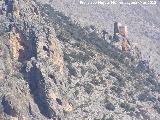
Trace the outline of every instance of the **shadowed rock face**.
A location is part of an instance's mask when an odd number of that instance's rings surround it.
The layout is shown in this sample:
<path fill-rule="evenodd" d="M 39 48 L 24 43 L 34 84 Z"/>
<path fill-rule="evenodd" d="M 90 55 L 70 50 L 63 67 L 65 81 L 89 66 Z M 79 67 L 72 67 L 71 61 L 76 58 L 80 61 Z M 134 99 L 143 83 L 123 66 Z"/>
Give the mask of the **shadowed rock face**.
<path fill-rule="evenodd" d="M 88 26 L 83 27 L 77 23 L 73 22 L 71 18 L 56 10 L 50 4 L 43 4 L 39 1 L 21 0 L 17 1 L 13 0 L 13 5 L 16 9 L 9 8 L 2 11 L 4 14 L 0 16 L 0 64 L 0 119 L 31 120 L 46 120 L 50 119 L 57 120 L 100 120 L 113 119 L 118 120 L 129 119 L 142 120 L 146 119 L 151 120 L 155 120 L 160 118 L 159 113 L 159 104 L 160 84 L 155 72 L 148 65 L 144 64 L 141 60 L 134 57 L 130 53 L 125 53 L 112 44 L 108 42 L 109 36 L 104 39 L 96 32 L 96 28 L 93 26 L 88 27 Z M 4 5 L 10 4 L 7 0 L 3 1 Z"/>
<path fill-rule="evenodd" d="M 11 104 L 10 101 L 6 100 L 5 95 L 2 99 L 2 103 L 3 107 L 5 113 L 11 116 L 16 117 L 16 113 L 17 114 L 15 109 L 9 104 Z"/>

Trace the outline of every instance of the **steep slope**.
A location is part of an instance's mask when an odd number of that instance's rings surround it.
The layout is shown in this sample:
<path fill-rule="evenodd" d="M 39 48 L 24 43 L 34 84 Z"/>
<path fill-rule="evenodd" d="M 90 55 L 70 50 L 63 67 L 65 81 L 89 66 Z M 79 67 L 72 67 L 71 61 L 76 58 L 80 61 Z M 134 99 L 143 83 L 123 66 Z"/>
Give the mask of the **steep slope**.
<path fill-rule="evenodd" d="M 149 59 L 150 61 L 150 65 L 159 73 L 160 68 L 159 67 L 160 59 L 159 55 L 160 47 L 159 49 L 160 44 L 159 40 L 160 36 L 159 37 L 160 31 L 160 17 L 159 19 L 160 11 L 160 1 L 156 0 L 157 4 L 155 5 L 142 5 L 144 4 L 131 5 L 119 4 L 119 2 L 132 2 L 134 1 L 120 0 L 113 0 L 118 4 L 111 4 L 111 1 L 105 0 L 101 0 L 101 2 L 110 2 L 110 4 L 108 5 L 100 5 L 94 4 L 96 5 L 90 4 L 99 1 L 97 0 L 48 0 L 42 1 L 44 0 L 37 0 L 44 4 L 46 3 L 51 5 L 54 8 L 62 12 L 76 21 L 83 26 L 95 25 L 98 29 L 100 33 L 103 29 L 105 30 L 111 34 L 113 33 L 113 23 L 116 21 L 120 22 L 127 25 L 129 30 L 129 38 L 132 43 L 137 43 L 138 47 L 141 51 L 142 53 L 142 57 L 145 59 Z M 138 1 L 136 2 L 152 2 L 150 1 L 142 0 Z M 84 3 L 86 4 L 80 4 L 80 1 Z M 150 60 L 149 58 L 150 55 Z"/>
<path fill-rule="evenodd" d="M 1 70 L 2 74 L 1 81 L 1 102 L 2 106 L 1 109 L 1 113 L 2 119 L 46 119 L 52 118 L 56 119 L 58 116 L 55 111 L 69 109 L 64 106 L 68 105 L 69 106 L 66 99 L 61 100 L 61 89 L 65 86 L 57 81 L 61 80 L 65 81 L 64 71 L 63 54 L 60 47 L 58 42 L 53 28 L 44 24 L 43 20 L 36 9 L 36 5 L 32 2 L 28 1 L 19 1 L 19 5 L 15 5 L 16 1 L 13 2 L 9 1 L 5 1 L 6 7 L 1 16 L 1 33 L 2 31 L 1 40 L 2 45 L 1 50 L 2 54 L 1 56 L 2 66 Z M 17 17 L 15 9 L 11 9 L 9 12 L 7 7 L 13 8 L 11 6 L 18 6 L 17 8 L 19 12 Z M 64 101 L 62 105 L 56 106 L 61 103 L 61 101 Z M 23 5 L 23 9 L 19 9 L 22 7 Z M 58 114 L 62 114 L 59 111 Z"/>
<path fill-rule="evenodd" d="M 0 99 L 1 103 L 0 108 L 0 117 L 3 119 L 34 120 L 46 120 L 50 119 L 57 120 L 98 120 L 113 119 L 117 120 L 130 119 L 134 119 L 141 120 L 146 119 L 155 120 L 160 118 L 160 99 L 159 95 L 160 91 L 160 84 L 153 70 L 146 67 L 140 60 L 135 58 L 129 54 L 123 52 L 111 44 L 99 37 L 95 30 L 90 30 L 90 27 L 82 27 L 74 22 L 68 17 L 54 9 L 49 5 L 34 1 L 26 1 L 20 0 L 17 9 L 10 11 L 15 14 L 15 18 L 6 15 L 7 10 L 2 11 L 5 13 L 1 16 L 0 42 L 1 42 L 1 67 L 0 71 L 1 75 L 0 84 Z M 17 10 L 20 13 L 17 15 Z"/>

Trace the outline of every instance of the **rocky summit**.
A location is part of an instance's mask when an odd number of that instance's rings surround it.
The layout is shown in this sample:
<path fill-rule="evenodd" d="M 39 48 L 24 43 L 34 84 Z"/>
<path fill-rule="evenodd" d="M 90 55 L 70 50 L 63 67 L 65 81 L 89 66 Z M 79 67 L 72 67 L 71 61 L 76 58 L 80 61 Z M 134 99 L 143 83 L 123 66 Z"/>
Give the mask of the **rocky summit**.
<path fill-rule="evenodd" d="M 112 22 L 112 28 L 118 28 L 114 32 L 107 31 L 107 28 L 101 32 L 102 24 L 95 25 L 97 24 L 90 25 L 87 20 L 82 22 L 84 14 L 82 16 L 77 14 L 78 18 L 73 19 L 70 10 L 72 3 L 70 0 L 51 0 L 47 1 L 37 0 L 1 0 L 0 3 L 0 85 L 0 120 L 160 120 L 160 83 L 159 76 L 157 72 L 158 70 L 151 67 L 147 60 L 144 60 L 141 53 L 141 49 L 133 46 L 133 40 L 130 40 L 129 35 L 136 34 L 131 32 L 127 28 L 134 30 L 128 26 L 120 26 L 119 21 L 116 22 L 114 27 L 114 19 Z M 78 8 L 75 7 L 72 11 L 74 16 Z M 158 16 L 149 20 L 157 20 Z M 96 23 L 97 18 L 95 18 L 92 22 Z M 107 21 L 112 21 L 109 16 Z M 67 7 L 68 1 L 71 5 Z M 90 10 L 84 12 L 92 13 Z M 66 11 L 64 12 L 64 7 L 66 7 Z M 159 6 L 159 1 L 156 2 Z"/>

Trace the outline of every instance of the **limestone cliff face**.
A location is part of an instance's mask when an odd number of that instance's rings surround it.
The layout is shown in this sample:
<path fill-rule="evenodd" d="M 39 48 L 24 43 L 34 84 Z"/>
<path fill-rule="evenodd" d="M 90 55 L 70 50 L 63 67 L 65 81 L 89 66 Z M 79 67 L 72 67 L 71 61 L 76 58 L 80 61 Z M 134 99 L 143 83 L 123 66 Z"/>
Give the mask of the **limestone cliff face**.
<path fill-rule="evenodd" d="M 8 64 L 8 66 L 1 69 L 1 78 L 4 83 L 10 80 L 14 83 L 13 87 L 8 86 L 4 89 L 14 90 L 11 95 L 1 91 L 0 95 L 2 99 L 2 107 L 0 107 L 2 119 L 31 119 L 32 114 L 37 119 L 50 119 L 48 118 L 56 119 L 59 115 L 63 117 L 63 110 L 67 111 L 71 111 L 72 107 L 68 103 L 67 99 L 61 96 L 61 92 L 57 89 L 61 89 L 65 86 L 57 81 L 61 80 L 61 81 L 65 80 L 64 75 L 64 68 L 63 53 L 56 37 L 56 34 L 53 27 L 47 25 L 39 13 L 38 7 L 34 2 L 21 0 L 21 1 L 14 0 L 12 1 L 4 0 L 2 4 L 4 8 L 2 12 L 3 21 L 4 27 L 0 29 L 3 34 L 2 38 L 3 38 L 2 44 L 2 48 L 4 47 L 2 54 L 3 62 Z M 23 101 L 14 103 L 16 94 L 18 99 L 20 99 Z M 20 84 L 15 85 L 19 79 L 23 81 L 18 83 Z M 21 90 L 27 94 L 21 95 Z M 20 91 L 17 85 L 19 85 L 22 87 Z M 25 113 L 27 106 L 29 111 Z M 8 75 L 4 73 L 7 70 Z M 23 111 L 21 107 L 24 107 Z M 57 112 L 60 110 L 62 112 Z M 44 23 L 44 25 L 41 24 Z"/>
<path fill-rule="evenodd" d="M 64 73 L 64 64 L 62 51 L 59 47 L 59 44 L 56 39 L 58 39 L 54 36 L 56 35 L 52 33 L 51 36 L 51 42 L 50 46 L 53 52 L 53 56 L 52 54 L 53 60 L 53 64 L 57 65 L 59 68 L 60 73 L 63 75 Z"/>
<path fill-rule="evenodd" d="M 52 59 L 52 64 L 55 65 L 56 69 L 57 67 L 58 72 L 62 74 L 63 76 L 64 74 L 64 66 L 63 55 L 62 51 L 60 47 L 60 44 L 58 44 L 58 39 L 56 37 L 55 33 L 53 29 L 51 31 L 49 28 L 45 28 L 47 29 L 42 32 L 46 32 L 46 36 L 45 34 L 46 37 L 42 37 L 41 35 L 37 35 L 39 36 L 38 39 L 36 46 L 37 44 L 37 55 L 38 59 L 49 60 L 47 59 Z"/>
<path fill-rule="evenodd" d="M 24 47 L 20 45 L 20 37 L 18 33 L 10 33 L 9 35 L 9 39 L 11 47 L 11 52 L 13 59 L 18 61 L 20 54 L 20 50 L 24 48 L 21 47 Z"/>
<path fill-rule="evenodd" d="M 28 3 L 30 2 L 27 2 L 28 5 L 26 9 L 28 9 L 30 10 L 25 13 L 26 14 L 28 13 L 27 17 L 26 15 L 24 17 L 23 12 L 20 12 L 19 8 L 20 4 L 18 4 L 19 2 L 15 0 L 13 3 L 8 2 L 5 3 L 7 7 L 10 5 L 13 7 L 13 10 L 8 11 L 4 11 L 4 13 L 11 15 L 13 12 L 13 16 L 9 16 L 10 22 L 6 29 L 8 29 L 8 37 L 10 44 L 10 49 L 12 58 L 15 60 L 23 62 L 22 61 L 30 59 L 31 57 L 35 57 L 40 60 L 47 60 L 52 59 L 54 65 L 57 66 L 58 71 L 63 75 L 64 67 L 63 58 L 63 54 L 61 49 L 58 43 L 54 29 L 52 29 L 48 27 L 42 27 L 39 25 L 36 29 L 36 24 L 34 25 L 30 25 L 34 23 L 30 22 L 30 20 L 34 19 L 36 21 L 43 21 L 39 14 L 38 8 L 34 5 Z M 23 23 L 19 25 L 18 26 L 18 22 Z"/>

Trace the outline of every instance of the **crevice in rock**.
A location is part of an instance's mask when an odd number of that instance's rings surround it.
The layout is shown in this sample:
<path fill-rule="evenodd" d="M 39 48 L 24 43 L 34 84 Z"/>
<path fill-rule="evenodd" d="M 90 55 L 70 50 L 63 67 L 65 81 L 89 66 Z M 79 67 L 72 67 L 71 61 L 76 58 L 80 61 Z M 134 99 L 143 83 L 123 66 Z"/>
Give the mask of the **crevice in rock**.
<path fill-rule="evenodd" d="M 58 98 L 56 98 L 57 103 L 62 106 L 62 101 Z"/>
<path fill-rule="evenodd" d="M 43 50 L 49 52 L 49 49 L 45 46 L 43 46 Z"/>
<path fill-rule="evenodd" d="M 31 57 L 35 57 L 36 59 L 36 38 L 35 31 L 34 31 L 30 29 L 29 33 L 29 37 L 28 38 L 29 38 L 28 40 L 26 36 L 27 35 L 23 34 L 23 31 L 19 31 L 20 35 L 20 43 L 22 47 L 23 45 L 23 49 L 20 50 L 19 52 L 20 52 L 18 60 L 21 62 L 25 61 L 26 60 L 30 60 Z"/>
<path fill-rule="evenodd" d="M 11 103 L 7 100 L 5 96 L 3 96 L 1 104 L 3 105 L 3 109 L 4 113 L 5 113 L 10 116 L 15 117 L 17 116 L 17 113 L 14 107 L 12 107 Z"/>
<path fill-rule="evenodd" d="M 38 68 L 34 65 L 31 69 L 28 74 L 28 81 L 31 95 L 32 95 L 35 102 L 38 106 L 39 109 L 41 113 L 42 114 L 46 117 L 48 118 L 52 118 L 52 117 L 56 116 L 55 112 L 50 108 L 48 100 L 46 95 L 45 88 L 45 82 L 41 72 Z"/>
<path fill-rule="evenodd" d="M 31 60 L 29 59 L 33 57 L 37 58 L 37 53 L 36 44 L 37 38 L 34 30 L 32 29 L 34 28 L 30 28 L 29 30 L 28 37 L 27 34 L 24 34 L 24 31 L 20 30 L 17 26 L 18 25 L 16 25 L 12 27 L 12 30 L 10 34 L 9 32 L 11 46 L 9 47 L 11 47 L 11 51 L 12 55 L 11 55 L 14 60 L 18 60 L 20 62 L 24 62 L 26 60 Z"/>
<path fill-rule="evenodd" d="M 51 74 L 50 74 L 47 76 L 53 80 L 56 85 L 57 83 L 55 76 Z"/>

